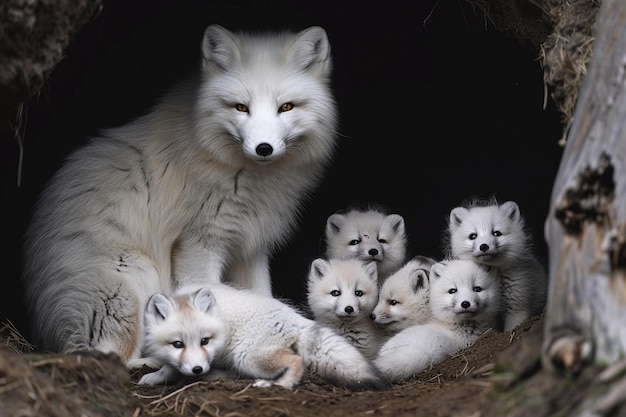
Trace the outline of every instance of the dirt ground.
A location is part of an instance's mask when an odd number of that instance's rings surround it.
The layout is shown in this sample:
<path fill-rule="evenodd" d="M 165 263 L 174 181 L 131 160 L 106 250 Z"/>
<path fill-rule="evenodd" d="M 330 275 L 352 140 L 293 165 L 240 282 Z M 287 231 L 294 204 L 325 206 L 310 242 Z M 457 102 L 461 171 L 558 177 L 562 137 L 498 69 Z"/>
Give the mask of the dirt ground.
<path fill-rule="evenodd" d="M 254 388 L 251 380 L 185 381 L 173 386 L 141 386 L 135 385 L 144 370 L 129 374 L 116 356 L 96 354 L 59 355 L 31 352 L 29 345 L 8 322 L 0 330 L 0 416 L 60 416 L 130 416 L 137 417 L 160 416 L 264 417 L 301 416 L 397 416 L 463 417 L 574 416 L 577 408 L 598 389 L 592 383 L 601 369 L 589 366 L 581 375 L 568 377 L 542 372 L 539 357 L 542 334 L 543 315 L 531 318 L 511 332 L 486 334 L 474 345 L 408 381 L 393 385 L 388 390 L 355 392 L 331 385 L 314 376 L 309 376 L 293 391 L 277 386 L 269 388 Z M 622 415 L 619 410 L 611 410 L 611 414 L 598 415 Z"/>

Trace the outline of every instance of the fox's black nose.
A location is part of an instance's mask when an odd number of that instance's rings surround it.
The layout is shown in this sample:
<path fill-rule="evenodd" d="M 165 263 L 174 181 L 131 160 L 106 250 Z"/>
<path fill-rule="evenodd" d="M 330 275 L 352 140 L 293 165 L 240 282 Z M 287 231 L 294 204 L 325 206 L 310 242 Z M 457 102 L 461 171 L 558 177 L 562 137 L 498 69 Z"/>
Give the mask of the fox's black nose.
<path fill-rule="evenodd" d="M 353 313 L 354 312 L 354 308 L 352 306 L 349 306 L 345 307 L 344 311 L 349 314 Z"/>
<path fill-rule="evenodd" d="M 479 248 L 481 250 L 479 251 L 485 252 L 489 250 L 489 245 L 485 244 L 481 244 Z"/>
<path fill-rule="evenodd" d="M 371 248 L 368 252 L 369 255 L 374 256 L 378 255 L 378 250 L 374 248 L 372 250 Z"/>
<path fill-rule="evenodd" d="M 256 148 L 256 152 L 259 156 L 266 157 L 272 154 L 273 152 L 273 148 L 270 144 L 266 143 L 260 143 Z"/>
<path fill-rule="evenodd" d="M 371 316 L 369 316 L 372 321 L 374 321 L 376 319 L 376 315 L 373 313 L 371 314 L 369 315 Z"/>
<path fill-rule="evenodd" d="M 467 301 L 463 301 L 461 304 L 461 307 L 465 309 L 469 308 L 471 304 L 471 303 Z"/>
<path fill-rule="evenodd" d="M 192 368 L 192 372 L 197 375 L 202 373 L 203 372 L 203 368 L 200 366 L 196 366 Z"/>

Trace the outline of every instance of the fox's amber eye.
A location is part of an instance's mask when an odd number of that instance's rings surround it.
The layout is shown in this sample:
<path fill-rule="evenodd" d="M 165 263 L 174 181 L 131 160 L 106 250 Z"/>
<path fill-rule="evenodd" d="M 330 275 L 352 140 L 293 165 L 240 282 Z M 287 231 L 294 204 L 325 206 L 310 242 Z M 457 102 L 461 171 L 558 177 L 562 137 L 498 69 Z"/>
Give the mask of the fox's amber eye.
<path fill-rule="evenodd" d="M 334 297 L 337 297 L 341 295 L 341 291 L 337 290 L 333 290 L 329 293 Z"/>
<path fill-rule="evenodd" d="M 359 290 L 357 290 L 356 289 L 355 294 L 358 297 L 362 297 L 364 295 L 363 291 Z"/>
<path fill-rule="evenodd" d="M 469 239 L 471 240 L 475 240 L 477 238 L 477 234 L 476 233 L 472 233 L 469 235 Z"/>
<path fill-rule="evenodd" d="M 286 112 L 292 110 L 294 107 L 293 103 L 288 102 L 283 104 L 282 104 L 279 109 L 279 113 Z"/>
<path fill-rule="evenodd" d="M 210 339 L 207 337 L 203 338 L 202 338 L 200 342 L 201 345 L 206 345 L 208 344 Z"/>
<path fill-rule="evenodd" d="M 449 295 L 450 294 L 453 294 L 457 292 L 457 289 L 456 288 L 452 288 L 448 290 Z"/>
<path fill-rule="evenodd" d="M 473 288 L 473 291 L 476 292 L 480 292 L 484 289 L 481 288 L 483 287 L 477 286 Z"/>
<path fill-rule="evenodd" d="M 181 341 L 175 341 L 171 343 L 173 347 L 177 349 L 181 349 L 185 347 L 184 343 Z"/>
<path fill-rule="evenodd" d="M 246 114 L 249 110 L 248 107 L 244 104 L 239 103 L 235 105 L 235 109 L 240 112 L 246 112 Z"/>
<path fill-rule="evenodd" d="M 358 245 L 360 242 L 360 240 L 358 239 L 354 239 L 349 242 L 349 245 L 354 246 L 354 245 Z"/>
<path fill-rule="evenodd" d="M 498 237 L 502 235 L 502 233 L 500 231 L 496 230 L 497 231 L 494 231 L 493 230 L 492 235 Z"/>

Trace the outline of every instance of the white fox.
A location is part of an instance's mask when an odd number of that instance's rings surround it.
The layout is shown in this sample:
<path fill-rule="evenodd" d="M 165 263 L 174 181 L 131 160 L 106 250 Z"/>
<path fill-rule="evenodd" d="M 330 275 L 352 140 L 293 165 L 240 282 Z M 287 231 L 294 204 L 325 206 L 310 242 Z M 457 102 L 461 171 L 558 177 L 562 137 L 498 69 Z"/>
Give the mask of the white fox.
<path fill-rule="evenodd" d="M 273 297 L 258 294 L 246 289 L 237 289 L 225 284 L 209 284 L 205 289 L 190 287 L 178 289 L 179 294 L 210 291 L 213 295 L 217 310 L 206 309 L 202 304 L 171 304 L 176 307 L 198 307 L 217 315 L 205 318 L 206 326 L 212 326 L 216 319 L 222 320 L 226 330 L 224 347 L 218 351 L 211 365 L 213 369 L 232 370 L 242 377 L 256 379 L 254 386 L 261 387 L 278 385 L 291 389 L 300 383 L 305 372 L 311 372 L 337 385 L 354 390 L 383 389 L 386 384 L 373 364 L 355 347 L 332 330 L 306 317 L 293 307 Z M 176 320 L 153 327 L 147 326 L 145 340 L 152 339 L 151 332 L 161 332 L 160 326 L 166 326 L 168 330 L 177 329 L 182 333 L 194 332 L 199 329 L 187 320 L 188 310 L 174 316 Z M 162 373 L 145 383 L 158 383 L 161 376 L 168 376 L 168 371 L 156 371 Z M 193 370 L 196 365 L 193 361 L 189 366 Z M 170 365 L 177 367 L 176 359 Z M 202 332 L 200 337 L 206 336 L 207 332 Z M 150 362 L 150 357 L 142 360 Z M 156 355 L 162 359 L 165 355 Z"/>
<path fill-rule="evenodd" d="M 387 214 L 382 208 L 374 207 L 365 210 L 352 208 L 330 215 L 327 220 L 325 232 L 326 257 L 343 259 L 352 257 L 367 261 L 376 261 L 378 268 L 378 275 L 380 282 L 401 267 L 406 260 L 407 240 L 404 218 L 398 214 Z"/>
<path fill-rule="evenodd" d="M 132 369 L 144 365 L 161 369 L 155 372 L 144 374 L 138 384 L 159 384 L 172 381 L 181 376 L 199 376 L 207 374 L 210 370 L 212 361 L 221 353 L 226 343 L 227 329 L 217 310 L 217 306 L 212 293 L 207 289 L 200 289 L 192 293 L 180 294 L 169 297 L 160 293 L 154 294 L 148 301 L 144 314 L 144 335 L 142 355 L 145 359 L 132 359 L 127 366 Z"/>
<path fill-rule="evenodd" d="M 375 357 L 382 342 L 380 332 L 370 318 L 371 313 L 378 300 L 378 285 L 376 262 L 365 262 L 354 258 L 326 260 L 318 257 L 311 264 L 307 282 L 307 296 L 308 306 L 315 320 L 334 329 L 358 348 L 369 358 Z"/>
<path fill-rule="evenodd" d="M 411 259 L 402 267 L 383 282 L 379 292 L 379 299 L 371 314 L 372 321 L 377 325 L 388 335 L 394 334 L 408 327 L 428 322 L 432 316 L 429 301 L 429 276 L 432 265 L 436 263 L 434 259 L 419 255 Z"/>
<path fill-rule="evenodd" d="M 430 304 L 433 317 L 430 322 L 409 327 L 389 338 L 381 348 L 378 357 L 373 361 L 389 382 L 397 382 L 411 377 L 474 343 L 485 332 L 496 328 L 502 302 L 502 286 L 495 272 L 470 260 L 446 260 L 432 265 L 430 277 Z"/>
<path fill-rule="evenodd" d="M 152 293 L 170 293 L 173 277 L 199 276 L 214 282 L 230 282 L 266 295 L 272 295 L 268 258 L 296 230 L 299 213 L 306 198 L 319 182 L 336 148 L 337 109 L 330 90 L 331 50 L 325 30 L 314 26 L 298 33 L 236 34 L 216 24 L 207 27 L 201 47 L 202 59 L 198 74 L 169 91 L 149 114 L 105 134 L 73 153 L 44 190 L 25 237 L 23 279 L 32 340 L 41 348 L 53 351 L 97 350 L 117 353 L 125 362 L 138 356 L 142 309 Z"/>
<path fill-rule="evenodd" d="M 509 331 L 531 316 L 541 313 L 546 303 L 548 281 L 547 272 L 534 255 L 531 237 L 525 230 L 525 224 L 518 205 L 511 200 L 499 205 L 495 199 L 482 201 L 475 199 L 463 206 L 452 209 L 449 218 L 449 256 L 467 259 L 471 259 L 478 263 L 495 267 L 503 283 L 506 308 L 504 314 L 504 330 Z"/>

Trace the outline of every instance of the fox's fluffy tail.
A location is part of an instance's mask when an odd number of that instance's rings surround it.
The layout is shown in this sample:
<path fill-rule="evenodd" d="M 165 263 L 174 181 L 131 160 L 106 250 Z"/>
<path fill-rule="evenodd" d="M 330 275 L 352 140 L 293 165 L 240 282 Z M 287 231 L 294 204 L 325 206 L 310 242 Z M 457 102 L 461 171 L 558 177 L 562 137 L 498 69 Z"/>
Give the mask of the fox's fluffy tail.
<path fill-rule="evenodd" d="M 348 342 L 344 337 L 339 335 L 329 328 L 316 324 L 308 330 L 306 337 L 311 339 L 302 344 L 307 347 L 307 352 L 301 352 L 305 362 L 312 372 L 334 384 L 356 391 L 365 390 L 380 390 L 388 388 L 388 384 L 383 379 L 378 369 L 355 347 Z"/>

